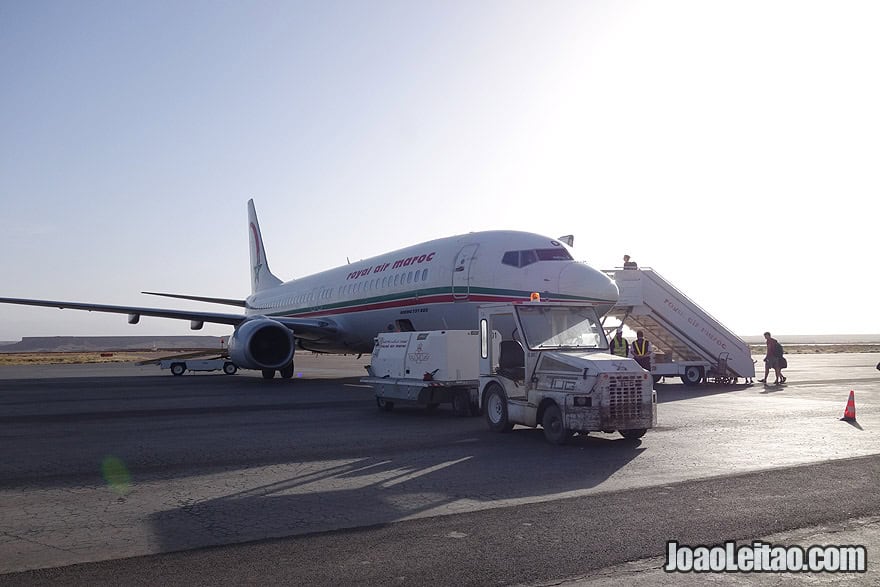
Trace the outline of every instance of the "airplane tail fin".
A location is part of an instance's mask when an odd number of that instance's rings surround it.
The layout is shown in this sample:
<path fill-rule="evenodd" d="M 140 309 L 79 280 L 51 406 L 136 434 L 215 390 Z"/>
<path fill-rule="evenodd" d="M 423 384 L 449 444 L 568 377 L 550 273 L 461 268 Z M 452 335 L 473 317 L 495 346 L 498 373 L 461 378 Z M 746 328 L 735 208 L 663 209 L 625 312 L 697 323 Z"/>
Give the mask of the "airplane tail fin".
<path fill-rule="evenodd" d="M 252 287 L 251 292 L 255 293 L 261 290 L 279 285 L 283 282 L 271 273 L 266 257 L 261 233 L 254 204 L 252 198 L 248 202 L 250 253 L 251 277 Z"/>

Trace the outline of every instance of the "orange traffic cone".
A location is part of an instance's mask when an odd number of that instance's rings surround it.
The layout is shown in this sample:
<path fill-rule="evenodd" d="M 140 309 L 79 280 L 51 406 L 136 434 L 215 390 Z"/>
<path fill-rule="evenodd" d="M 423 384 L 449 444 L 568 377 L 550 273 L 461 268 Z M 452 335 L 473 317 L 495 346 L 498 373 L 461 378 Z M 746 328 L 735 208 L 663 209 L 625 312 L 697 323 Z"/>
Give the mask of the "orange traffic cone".
<path fill-rule="evenodd" d="M 855 391 L 851 390 L 847 404 L 845 410 L 843 418 L 840 419 L 843 421 L 856 421 L 856 415 L 854 399 L 854 392 Z"/>

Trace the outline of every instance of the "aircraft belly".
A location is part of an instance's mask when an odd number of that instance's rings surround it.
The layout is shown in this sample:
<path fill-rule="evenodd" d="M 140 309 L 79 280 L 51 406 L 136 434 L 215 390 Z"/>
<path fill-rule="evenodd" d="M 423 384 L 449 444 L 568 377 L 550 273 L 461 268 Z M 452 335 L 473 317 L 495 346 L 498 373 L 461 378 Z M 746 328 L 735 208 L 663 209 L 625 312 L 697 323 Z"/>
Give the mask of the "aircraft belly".
<path fill-rule="evenodd" d="M 378 333 L 389 331 L 389 325 L 393 330 L 396 320 L 409 320 L 416 331 L 437 330 L 471 330 L 476 328 L 477 318 L 476 304 L 470 303 L 453 304 L 440 303 L 436 304 L 422 304 L 390 309 L 370 310 L 348 315 L 343 318 L 337 318 L 338 327 L 342 335 L 340 339 L 333 341 L 310 342 L 304 345 L 309 348 L 320 347 L 328 352 L 348 352 L 367 353 L 372 352 L 375 337 Z"/>

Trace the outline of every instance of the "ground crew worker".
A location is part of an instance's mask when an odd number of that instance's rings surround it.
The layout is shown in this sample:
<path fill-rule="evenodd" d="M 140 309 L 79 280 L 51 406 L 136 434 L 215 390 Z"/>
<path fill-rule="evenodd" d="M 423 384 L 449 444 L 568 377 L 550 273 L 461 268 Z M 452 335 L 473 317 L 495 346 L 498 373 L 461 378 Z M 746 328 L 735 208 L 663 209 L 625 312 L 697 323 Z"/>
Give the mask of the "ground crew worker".
<path fill-rule="evenodd" d="M 610 354 L 627 358 L 628 354 L 629 346 L 627 342 L 622 336 L 622 328 L 618 328 L 615 336 L 610 343 Z"/>
<path fill-rule="evenodd" d="M 640 329 L 637 333 L 637 339 L 633 342 L 631 346 L 633 354 L 633 358 L 646 370 L 650 372 L 651 370 L 651 359 L 650 355 L 651 351 L 650 344 L 644 337 L 643 333 Z"/>

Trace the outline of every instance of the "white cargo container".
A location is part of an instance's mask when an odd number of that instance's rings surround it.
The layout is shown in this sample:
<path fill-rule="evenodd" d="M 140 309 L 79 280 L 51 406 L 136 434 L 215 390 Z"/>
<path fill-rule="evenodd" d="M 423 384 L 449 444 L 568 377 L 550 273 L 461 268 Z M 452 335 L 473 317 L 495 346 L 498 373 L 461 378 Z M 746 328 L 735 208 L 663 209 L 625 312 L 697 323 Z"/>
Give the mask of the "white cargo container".
<path fill-rule="evenodd" d="M 442 403 L 452 403 L 455 410 L 460 413 L 477 412 L 477 381 L 479 377 L 479 331 L 455 330 L 438 331 L 381 333 L 376 340 L 369 369 L 370 377 L 363 380 L 374 385 L 378 406 L 390 411 L 397 402 L 406 402 L 433 408 Z"/>
<path fill-rule="evenodd" d="M 441 381 L 474 380 L 479 377 L 478 346 L 478 331 L 446 330 L 439 331 L 382 333 L 378 336 L 373 352 L 372 367 L 375 377 L 408 378 L 422 379 L 426 374 L 430 374 L 432 380 Z"/>

